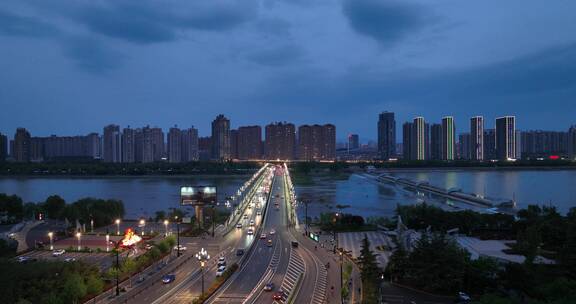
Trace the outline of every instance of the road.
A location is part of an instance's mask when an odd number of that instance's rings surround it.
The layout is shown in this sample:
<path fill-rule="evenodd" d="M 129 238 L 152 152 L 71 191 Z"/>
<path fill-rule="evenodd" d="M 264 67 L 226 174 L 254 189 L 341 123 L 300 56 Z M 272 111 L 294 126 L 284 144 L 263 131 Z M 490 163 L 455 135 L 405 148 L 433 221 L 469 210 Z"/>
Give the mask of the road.
<path fill-rule="evenodd" d="M 204 239 L 196 238 L 181 238 L 181 243 L 188 248 L 178 259 L 171 263 L 178 266 L 172 272 L 170 266 L 160 274 L 171 273 L 176 274 L 176 280 L 169 284 L 162 284 L 159 279 L 160 275 L 150 278 L 151 282 L 144 282 L 140 288 L 115 300 L 114 303 L 124 303 L 124 301 L 131 303 L 189 303 L 201 294 L 202 274 L 199 263 L 193 256 L 204 247 L 211 257 L 204 269 L 204 280 L 205 290 L 207 290 L 216 277 L 216 265 L 218 257 L 225 256 L 228 267 L 242 258 L 236 255 L 237 248 L 247 249 L 257 239 L 255 235 L 248 235 L 247 231 L 251 220 L 254 221 L 256 230 L 260 225 L 263 215 L 257 215 L 256 206 L 260 201 L 259 197 L 264 197 L 265 193 L 257 191 L 249 200 L 254 203 L 253 206 L 244 210 L 244 215 L 240 221 L 242 228 L 233 230 L 224 236 Z M 263 175 L 256 185 L 265 183 Z"/>

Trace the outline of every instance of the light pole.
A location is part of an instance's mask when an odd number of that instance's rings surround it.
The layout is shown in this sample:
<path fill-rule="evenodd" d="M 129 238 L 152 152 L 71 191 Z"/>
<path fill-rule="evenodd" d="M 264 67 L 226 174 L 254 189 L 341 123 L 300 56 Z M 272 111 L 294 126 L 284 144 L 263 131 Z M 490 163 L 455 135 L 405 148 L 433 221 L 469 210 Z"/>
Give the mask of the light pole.
<path fill-rule="evenodd" d="M 168 235 L 168 226 L 169 222 L 168 220 L 164 220 L 165 230 L 165 237 L 169 236 Z"/>
<path fill-rule="evenodd" d="M 48 234 L 50 241 L 50 250 L 53 250 L 54 249 L 53 244 L 53 232 L 49 232 Z"/>
<path fill-rule="evenodd" d="M 77 232 L 76 236 L 78 240 L 78 251 L 82 250 L 81 249 L 81 233 L 79 232 Z"/>
<path fill-rule="evenodd" d="M 90 220 L 91 226 L 91 233 L 94 233 L 94 220 L 92 219 Z"/>
<path fill-rule="evenodd" d="M 145 225 L 146 223 L 144 219 L 141 219 L 139 223 L 140 223 L 140 225 L 142 228 L 141 235 L 144 236 Z"/>
<path fill-rule="evenodd" d="M 110 236 L 109 234 L 106 234 L 106 252 L 109 252 L 109 248 Z"/>
<path fill-rule="evenodd" d="M 201 282 L 202 290 L 201 297 L 204 293 L 204 271 L 205 261 L 209 260 L 210 258 L 210 256 L 207 251 L 203 248 L 201 248 L 201 251 L 195 254 L 195 257 L 200 261 L 201 269 Z"/>
<path fill-rule="evenodd" d="M 117 228 L 117 235 L 120 235 L 120 221 L 121 223 L 120 219 L 116 219 L 115 224 L 116 222 Z"/>
<path fill-rule="evenodd" d="M 179 224 L 178 217 L 176 214 L 175 219 L 177 227 L 177 257 L 181 256 L 180 255 L 180 247 L 179 230 Z"/>
<path fill-rule="evenodd" d="M 334 253 L 336 253 L 336 249 L 338 248 L 338 238 L 336 228 L 337 218 L 339 218 L 339 213 L 336 213 L 333 222 L 334 222 L 333 229 L 333 234 L 335 242 L 335 246 L 333 250 Z"/>
<path fill-rule="evenodd" d="M 342 290 L 343 292 L 343 254 L 341 250 L 339 251 L 340 259 L 340 293 L 341 303 L 344 304 L 343 294 Z"/>

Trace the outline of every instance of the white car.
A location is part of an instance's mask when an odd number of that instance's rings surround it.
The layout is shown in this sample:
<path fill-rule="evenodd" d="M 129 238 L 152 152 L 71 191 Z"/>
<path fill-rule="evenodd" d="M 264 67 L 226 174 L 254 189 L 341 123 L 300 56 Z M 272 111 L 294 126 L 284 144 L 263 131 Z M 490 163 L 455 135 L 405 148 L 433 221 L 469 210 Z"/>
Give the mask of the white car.
<path fill-rule="evenodd" d="M 225 271 L 226 267 L 227 266 L 221 266 L 219 267 L 218 268 L 216 273 L 216 277 L 219 277 L 223 275 Z"/>
<path fill-rule="evenodd" d="M 257 211 L 257 216 L 261 216 L 261 211 Z"/>
<path fill-rule="evenodd" d="M 249 236 L 250 235 L 254 235 L 252 234 L 254 233 L 252 228 L 249 228 L 247 232 Z"/>
<path fill-rule="evenodd" d="M 178 250 L 179 249 L 181 251 L 186 251 L 187 249 L 188 248 L 182 245 L 177 246 L 179 245 L 176 246 L 175 245 L 174 250 Z"/>
<path fill-rule="evenodd" d="M 274 235 L 276 233 L 275 229 L 271 229 L 269 233 L 270 235 Z"/>
<path fill-rule="evenodd" d="M 74 262 L 77 260 L 75 258 L 72 257 L 64 259 L 65 262 Z"/>
<path fill-rule="evenodd" d="M 242 224 L 240 223 L 239 222 L 236 226 L 236 228 L 240 229 L 241 227 L 242 229 Z"/>
<path fill-rule="evenodd" d="M 52 253 L 53 256 L 56 257 L 64 254 L 65 252 L 65 250 L 63 249 L 56 249 L 58 250 L 54 250 Z"/>
<path fill-rule="evenodd" d="M 254 220 L 251 220 L 250 222 L 250 226 L 254 226 L 255 224 Z"/>

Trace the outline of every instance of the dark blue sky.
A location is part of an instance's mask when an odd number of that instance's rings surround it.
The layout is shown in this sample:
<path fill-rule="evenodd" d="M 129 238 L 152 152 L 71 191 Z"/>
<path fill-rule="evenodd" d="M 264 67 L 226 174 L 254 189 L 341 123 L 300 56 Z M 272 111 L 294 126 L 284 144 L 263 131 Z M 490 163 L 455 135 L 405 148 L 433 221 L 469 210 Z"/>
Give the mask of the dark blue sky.
<path fill-rule="evenodd" d="M 496 116 L 516 114 L 518 128 L 564 130 L 576 121 L 576 1 L 499 0 L 468 1 L 456 0 L 213 0 L 209 1 L 153 0 L 2 0 L 0 4 L 0 132 L 12 135 L 17 126 L 27 127 L 35 135 L 76 135 L 101 130 L 105 124 L 114 123 L 136 127 L 148 124 L 167 128 L 177 123 L 181 127 L 196 126 L 202 134 L 208 134 L 210 121 L 220 112 L 231 118 L 233 127 L 283 120 L 297 123 L 335 123 L 339 139 L 350 133 L 359 133 L 362 139 L 375 138 L 377 113 L 386 110 L 396 112 L 398 124 L 419 115 L 434 123 L 446 115 L 455 115 L 458 131 L 467 131 L 469 116 L 484 115 L 490 128 Z"/>

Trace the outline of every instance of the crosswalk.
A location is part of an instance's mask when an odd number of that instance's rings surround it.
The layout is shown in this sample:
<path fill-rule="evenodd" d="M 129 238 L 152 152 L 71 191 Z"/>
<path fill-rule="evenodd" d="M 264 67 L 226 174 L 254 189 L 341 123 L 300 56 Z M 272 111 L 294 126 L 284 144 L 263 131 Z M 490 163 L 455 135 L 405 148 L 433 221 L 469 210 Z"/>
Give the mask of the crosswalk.
<path fill-rule="evenodd" d="M 303 260 L 299 253 L 295 251 L 292 251 L 290 257 L 286 274 L 283 281 L 281 285 L 281 289 L 287 294 L 285 295 L 290 295 L 294 290 L 299 279 L 305 272 L 306 268 Z M 279 303 L 286 303 L 288 296 L 282 299 Z"/>
<path fill-rule="evenodd" d="M 324 265 L 323 265 L 314 257 L 315 260 L 318 268 L 319 269 L 317 282 L 315 288 L 315 289 L 311 303 L 314 304 L 321 304 L 325 303 L 326 296 L 327 282 L 327 271 Z"/>

